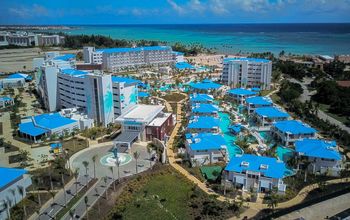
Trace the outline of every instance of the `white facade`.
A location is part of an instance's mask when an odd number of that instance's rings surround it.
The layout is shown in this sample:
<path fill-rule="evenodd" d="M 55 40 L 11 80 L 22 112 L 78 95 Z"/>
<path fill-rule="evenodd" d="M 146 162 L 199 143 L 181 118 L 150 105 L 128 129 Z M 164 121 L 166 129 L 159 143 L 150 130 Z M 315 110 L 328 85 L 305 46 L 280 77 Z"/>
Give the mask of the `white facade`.
<path fill-rule="evenodd" d="M 170 65 L 175 62 L 172 51 L 171 47 L 163 46 L 156 46 L 152 47 L 125 48 L 119 48 L 99 49 L 97 50 L 93 47 L 84 47 L 84 63 L 101 64 L 102 62 L 104 70 L 111 72 L 116 72 L 126 68 L 134 68 L 151 65 Z"/>
<path fill-rule="evenodd" d="M 221 80 L 228 85 L 235 87 L 240 87 L 238 86 L 247 87 L 257 87 L 263 89 L 270 89 L 271 78 L 272 68 L 272 62 L 268 60 L 263 59 L 247 58 L 228 58 L 224 59 L 223 66 L 223 71 L 221 76 Z"/>
<path fill-rule="evenodd" d="M 128 83 L 130 82 L 125 82 L 117 81 L 113 80 L 113 76 L 112 78 L 113 86 L 113 100 L 114 114 L 115 118 L 119 117 L 119 116 L 128 111 L 135 106 L 138 102 L 138 93 L 137 82 L 135 81 Z"/>
<path fill-rule="evenodd" d="M 49 46 L 58 45 L 64 43 L 64 36 L 55 35 L 51 35 L 37 34 L 25 32 L 14 32 L 16 33 L 8 32 L 1 32 L 0 35 L 0 46 L 10 45 L 23 46 Z"/>

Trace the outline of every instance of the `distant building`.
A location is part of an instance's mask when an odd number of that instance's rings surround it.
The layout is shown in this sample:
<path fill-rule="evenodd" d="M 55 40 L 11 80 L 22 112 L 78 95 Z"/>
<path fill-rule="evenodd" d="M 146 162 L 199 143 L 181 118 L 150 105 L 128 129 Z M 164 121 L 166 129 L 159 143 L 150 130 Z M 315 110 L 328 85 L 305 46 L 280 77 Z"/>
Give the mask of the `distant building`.
<path fill-rule="evenodd" d="M 300 140 L 307 138 L 315 138 L 316 136 L 316 130 L 308 125 L 305 124 L 299 121 L 293 120 L 287 120 L 283 121 L 278 121 L 272 124 L 271 129 L 272 136 L 281 142 L 282 142 L 283 145 L 287 146 L 293 144 L 295 141 Z"/>
<path fill-rule="evenodd" d="M 226 142 L 222 134 L 204 133 L 189 133 L 185 135 L 186 139 L 185 146 L 190 159 L 193 166 L 209 164 L 220 162 L 224 162 L 227 157 L 227 149 Z"/>
<path fill-rule="evenodd" d="M 52 46 L 59 45 L 64 43 L 64 36 L 54 35 L 36 34 L 27 32 L 19 31 L 14 33 L 10 32 L 1 32 L 0 35 L 0 46 L 12 45 L 21 46 Z"/>
<path fill-rule="evenodd" d="M 339 56 L 335 56 L 335 60 L 346 63 L 350 63 L 350 55 L 337 55 Z"/>
<path fill-rule="evenodd" d="M 200 133 L 202 132 L 207 133 L 211 132 L 214 133 L 218 133 L 220 130 L 219 126 L 220 124 L 220 120 L 217 118 L 209 116 L 191 116 L 189 122 L 187 129 L 189 133 Z"/>
<path fill-rule="evenodd" d="M 10 75 L 6 78 L 0 79 L 0 89 L 9 88 L 15 88 L 22 87 L 24 86 L 26 82 L 28 82 L 32 80 L 32 78 L 30 75 L 21 73 L 15 73 Z"/>
<path fill-rule="evenodd" d="M 339 176 L 340 172 L 342 168 L 341 164 L 342 160 L 342 156 L 339 152 L 337 145 L 335 141 L 329 141 L 314 139 L 302 139 L 304 140 L 299 140 L 295 142 L 295 149 L 298 154 L 301 158 L 306 158 L 310 162 L 307 169 L 313 173 L 317 173 L 318 172 L 322 174 L 328 174 L 334 176 Z"/>
<path fill-rule="evenodd" d="M 171 47 L 167 46 L 151 46 L 147 47 L 125 48 L 116 48 L 96 49 L 93 47 L 84 47 L 83 52 L 84 62 L 87 63 L 98 64 L 102 64 L 104 70 L 111 72 L 117 72 L 125 69 L 132 68 L 132 69 L 146 66 L 159 65 L 170 65 L 175 63 L 175 61 Z"/>
<path fill-rule="evenodd" d="M 328 55 L 319 55 L 318 57 L 323 61 L 327 62 L 325 63 L 329 63 L 333 61 L 334 61 L 334 57 L 332 57 Z"/>
<path fill-rule="evenodd" d="M 270 60 L 253 58 L 226 58 L 223 62 L 223 71 L 221 76 L 221 80 L 227 85 L 235 87 L 240 87 L 238 86 L 247 87 L 257 87 L 263 89 L 270 89 L 272 69 L 272 63 Z"/>
<path fill-rule="evenodd" d="M 226 179 L 232 182 L 233 186 L 240 187 L 245 191 L 249 191 L 250 189 L 254 189 L 258 192 L 267 192 L 271 191 L 275 186 L 279 192 L 286 192 L 286 184 L 282 181 L 286 170 L 286 167 L 283 161 L 279 161 L 275 158 L 260 156 L 249 154 L 243 154 L 242 156 L 238 156 L 230 158 L 230 161 L 226 167 L 225 170 Z"/>
<path fill-rule="evenodd" d="M 185 62 L 184 55 L 184 53 L 175 51 L 172 52 L 173 56 L 173 60 L 174 59 L 176 63 L 183 62 Z"/>
<path fill-rule="evenodd" d="M 335 82 L 339 85 L 337 86 L 348 88 L 350 87 L 350 80 L 346 81 L 337 81 Z"/>
<path fill-rule="evenodd" d="M 10 219 L 10 215 L 9 217 L 6 213 L 10 213 L 10 209 L 17 204 L 22 201 L 22 198 L 25 197 L 27 193 L 26 190 L 32 183 L 31 179 L 26 170 L 22 169 L 0 167 L 0 210 L 1 210 L 0 215 L 0 219 Z M 22 196 L 19 191 L 19 188 L 23 188 L 23 197 Z M 6 203 L 7 203 L 8 210 L 5 209 Z"/>

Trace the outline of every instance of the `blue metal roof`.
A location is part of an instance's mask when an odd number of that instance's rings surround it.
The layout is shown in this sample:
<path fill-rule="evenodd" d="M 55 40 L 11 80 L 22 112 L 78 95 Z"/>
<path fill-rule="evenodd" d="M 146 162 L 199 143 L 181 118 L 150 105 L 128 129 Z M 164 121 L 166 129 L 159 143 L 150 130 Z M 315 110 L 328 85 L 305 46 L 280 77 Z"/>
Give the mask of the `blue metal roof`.
<path fill-rule="evenodd" d="M 189 63 L 185 62 L 179 62 L 175 64 L 175 66 L 176 68 L 181 70 L 186 69 L 195 69 L 195 67 Z"/>
<path fill-rule="evenodd" d="M 201 102 L 212 102 L 214 100 L 213 96 L 206 94 L 190 94 L 190 101 L 195 103 L 196 102 L 200 103 Z"/>
<path fill-rule="evenodd" d="M 206 79 L 201 82 L 196 82 L 198 83 L 193 82 L 190 82 L 189 85 L 190 86 L 195 89 L 202 90 L 219 89 L 222 85 L 211 81 L 211 80 Z"/>
<path fill-rule="evenodd" d="M 62 74 L 66 74 L 71 76 L 73 77 L 77 77 L 81 78 L 86 77 L 86 75 L 89 73 L 84 71 L 73 69 L 62 69 L 61 72 Z"/>
<path fill-rule="evenodd" d="M 149 93 L 147 92 L 140 91 L 139 93 L 138 91 L 138 97 L 143 98 L 149 97 Z"/>
<path fill-rule="evenodd" d="M 140 80 L 132 79 L 134 78 L 124 77 L 112 76 L 112 82 L 115 83 L 124 83 L 129 84 L 140 83 Z"/>
<path fill-rule="evenodd" d="M 52 58 L 55 60 L 59 60 L 68 61 L 75 58 L 75 55 L 73 54 L 66 54 L 64 55 L 59 56 Z"/>
<path fill-rule="evenodd" d="M 22 133 L 27 134 L 34 137 L 44 134 L 48 132 L 49 131 L 45 129 L 40 127 L 36 127 L 33 122 L 27 122 L 19 124 L 19 131 Z"/>
<path fill-rule="evenodd" d="M 0 96 L 0 101 L 7 102 L 5 101 L 10 101 L 15 100 L 13 98 L 5 96 L 1 97 Z"/>
<path fill-rule="evenodd" d="M 238 123 L 233 125 L 232 125 L 228 127 L 229 130 L 236 134 L 237 134 L 241 131 L 242 125 Z"/>
<path fill-rule="evenodd" d="M 115 53 L 132 52 L 148 51 L 157 50 L 171 50 L 171 47 L 167 46 L 151 46 L 147 47 L 143 47 L 127 48 L 112 48 L 98 49 L 95 51 L 106 53 Z"/>
<path fill-rule="evenodd" d="M 10 75 L 6 78 L 11 79 L 19 79 L 32 80 L 32 77 L 30 75 L 21 73 L 15 73 Z"/>
<path fill-rule="evenodd" d="M 1 175 L 0 182 L 0 189 L 4 187 L 12 182 L 18 178 L 22 176 L 28 172 L 27 170 L 21 169 L 10 168 L 4 167 L 0 167 L 0 177 Z"/>
<path fill-rule="evenodd" d="M 302 123 L 303 122 L 292 120 L 287 120 L 283 121 L 275 122 L 274 125 L 277 129 L 281 131 L 286 133 L 297 134 L 311 134 L 316 133 L 316 130 L 307 125 Z"/>
<path fill-rule="evenodd" d="M 192 105 L 192 112 L 195 113 L 199 113 L 206 114 L 215 113 L 219 111 L 219 110 L 218 106 L 212 104 L 198 103 L 197 103 Z"/>
<path fill-rule="evenodd" d="M 335 141 L 328 141 L 316 139 L 304 139 L 295 142 L 295 148 L 298 153 L 300 153 L 305 156 L 312 157 L 330 159 L 337 160 L 341 160 L 341 156 L 337 149 L 337 145 Z"/>
<path fill-rule="evenodd" d="M 252 95 L 256 95 L 257 93 L 258 92 L 254 92 L 250 90 L 242 88 L 234 88 L 236 89 L 232 89 L 227 92 L 230 94 L 243 96 Z"/>
<path fill-rule="evenodd" d="M 219 127 L 220 121 L 218 118 L 216 118 L 208 116 L 195 116 L 191 118 L 189 124 L 188 123 L 188 128 L 193 129 L 210 129 L 214 127 Z"/>
<path fill-rule="evenodd" d="M 47 113 L 49 114 L 44 114 L 38 115 L 33 117 L 36 125 L 41 127 L 49 129 L 53 129 L 61 127 L 69 124 L 77 122 L 76 120 L 70 119 L 62 116 L 58 113 Z"/>
<path fill-rule="evenodd" d="M 249 154 L 245 154 L 243 155 L 230 158 L 230 163 L 226 166 L 225 170 L 227 171 L 231 171 L 240 173 L 244 171 L 249 171 L 261 173 L 261 175 L 272 178 L 283 178 L 286 168 L 285 163 L 281 161 L 277 161 L 277 159 L 275 158 L 260 156 Z"/>
<path fill-rule="evenodd" d="M 246 61 L 251 62 L 266 63 L 271 62 L 270 60 L 258 58 L 245 58 L 242 57 L 238 58 L 225 58 L 223 61 L 224 63 L 232 61 Z"/>
<path fill-rule="evenodd" d="M 253 96 L 255 97 L 250 97 L 246 99 L 246 103 L 256 105 L 272 105 L 272 101 L 269 98 L 260 96 Z"/>
<path fill-rule="evenodd" d="M 185 135 L 188 143 L 191 150 L 219 150 L 226 146 L 226 142 L 223 136 L 224 135 L 209 133 L 199 133 L 197 134 L 187 134 Z"/>
<path fill-rule="evenodd" d="M 50 146 L 51 149 L 62 148 L 62 144 L 60 143 L 51 143 Z"/>
<path fill-rule="evenodd" d="M 260 107 L 262 108 L 257 108 L 255 111 L 257 115 L 269 118 L 288 118 L 290 115 L 288 113 L 284 112 L 279 109 L 275 107 Z"/>

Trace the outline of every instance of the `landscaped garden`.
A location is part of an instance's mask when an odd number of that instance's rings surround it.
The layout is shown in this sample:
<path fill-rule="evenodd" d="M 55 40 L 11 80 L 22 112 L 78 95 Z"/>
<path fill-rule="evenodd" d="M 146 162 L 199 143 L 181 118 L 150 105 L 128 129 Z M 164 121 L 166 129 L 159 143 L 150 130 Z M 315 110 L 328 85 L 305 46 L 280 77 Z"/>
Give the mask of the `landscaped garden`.
<path fill-rule="evenodd" d="M 181 175 L 171 168 L 166 166 L 162 166 L 155 171 L 138 177 L 130 181 L 116 201 L 116 205 L 111 213 L 109 214 L 108 219 L 226 219 L 231 216 L 238 215 L 241 209 L 239 204 L 233 204 L 218 201 L 213 197 L 207 195 Z"/>

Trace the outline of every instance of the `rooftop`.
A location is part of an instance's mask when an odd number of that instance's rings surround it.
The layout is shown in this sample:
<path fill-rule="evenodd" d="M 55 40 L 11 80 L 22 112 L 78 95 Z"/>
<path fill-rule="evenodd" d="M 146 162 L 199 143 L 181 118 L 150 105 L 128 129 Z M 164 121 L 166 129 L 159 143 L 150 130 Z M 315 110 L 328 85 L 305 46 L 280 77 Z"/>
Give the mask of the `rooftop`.
<path fill-rule="evenodd" d="M 32 121 L 28 122 L 27 122 L 19 124 L 19 130 L 22 134 L 23 133 L 30 135 L 34 137 L 44 134 L 48 132 L 49 131 L 43 128 L 37 127 L 36 127 Z"/>
<path fill-rule="evenodd" d="M 163 125 L 168 118 L 171 117 L 171 113 L 166 113 L 162 114 L 163 115 L 157 117 L 152 121 L 147 125 L 149 126 L 154 126 L 158 127 Z"/>
<path fill-rule="evenodd" d="M 163 110 L 164 106 L 158 105 L 145 105 L 137 104 L 129 111 L 128 111 L 117 118 L 118 121 L 134 121 L 150 123 L 159 113 Z"/>
<path fill-rule="evenodd" d="M 256 95 L 257 93 L 258 92 L 254 92 L 248 89 L 240 88 L 234 88 L 236 89 L 232 89 L 227 92 L 230 94 L 243 96 L 252 95 Z"/>
<path fill-rule="evenodd" d="M 195 117 L 191 117 L 190 122 L 189 120 L 188 128 L 193 129 L 210 129 L 215 127 L 219 127 L 220 121 L 218 118 L 207 116 L 193 116 Z"/>
<path fill-rule="evenodd" d="M 256 172 L 261 173 L 261 175 L 272 178 L 283 178 L 286 167 L 283 161 L 277 161 L 277 159 L 275 158 L 270 157 L 260 156 L 249 154 L 243 154 L 242 156 L 238 156 L 230 158 L 230 163 L 226 166 L 225 170 L 227 171 L 231 171 L 240 173 L 246 171 Z"/>
<path fill-rule="evenodd" d="M 191 150 L 219 150 L 225 147 L 227 143 L 226 143 L 225 139 L 222 134 L 204 133 L 196 133 L 194 134 L 186 134 L 186 140 Z"/>
<path fill-rule="evenodd" d="M 215 113 L 219 111 L 219 107 L 215 105 L 211 104 L 200 103 L 196 103 L 192 105 L 192 112 L 195 113 L 199 113 L 206 114 Z"/>
<path fill-rule="evenodd" d="M 43 128 L 52 129 L 58 128 L 63 126 L 77 122 L 76 120 L 70 119 L 62 116 L 58 113 L 46 113 L 48 114 L 43 114 L 32 117 L 34 118 L 34 124 L 35 122 L 36 126 L 39 126 Z"/>
<path fill-rule="evenodd" d="M 82 78 L 86 76 L 89 73 L 84 71 L 73 69 L 62 69 L 61 72 L 63 74 L 69 75 L 73 77 L 77 77 Z"/>
<path fill-rule="evenodd" d="M 309 134 L 316 133 L 316 130 L 308 125 L 305 124 L 299 121 L 293 120 L 287 120 L 283 121 L 279 121 L 274 123 L 274 126 L 279 130 L 286 133 L 297 134 Z"/>
<path fill-rule="evenodd" d="M 149 93 L 147 92 L 139 91 L 138 93 L 138 97 L 143 98 L 149 97 Z"/>
<path fill-rule="evenodd" d="M 171 50 L 171 47 L 167 46 L 150 46 L 148 47 L 144 47 L 126 48 L 111 48 L 99 49 L 95 50 L 98 52 L 109 53 L 115 53 L 132 52 L 148 51 L 157 50 Z"/>
<path fill-rule="evenodd" d="M 264 107 L 260 108 L 257 108 L 255 111 L 256 114 L 263 117 L 272 118 L 288 118 L 290 115 L 288 113 L 284 112 L 281 110 L 275 107 Z"/>
<path fill-rule="evenodd" d="M 73 54 L 66 54 L 64 55 L 59 56 L 52 58 L 55 60 L 59 60 L 68 61 L 75 58 L 75 55 Z"/>
<path fill-rule="evenodd" d="M 0 102 L 3 102 L 15 100 L 11 97 L 3 96 L 1 97 L 0 98 Z"/>
<path fill-rule="evenodd" d="M 237 58 L 225 58 L 223 61 L 224 63 L 234 61 L 232 62 L 237 61 L 246 61 L 251 62 L 262 63 L 266 63 L 271 62 L 270 60 L 257 58 L 251 58 L 239 57 Z"/>
<path fill-rule="evenodd" d="M 190 101 L 193 102 L 212 102 L 214 99 L 212 95 L 204 94 L 199 94 L 193 93 L 195 94 L 190 94 Z"/>
<path fill-rule="evenodd" d="M 124 77 L 112 76 L 112 82 L 114 83 L 118 83 L 133 84 L 140 83 L 140 81 L 132 78 L 126 77 Z"/>
<path fill-rule="evenodd" d="M 337 149 L 337 145 L 335 141 L 328 141 L 316 139 L 304 139 L 295 142 L 295 147 L 296 151 L 305 156 L 328 159 L 341 160 L 341 156 Z"/>
<path fill-rule="evenodd" d="M 260 96 L 253 96 L 255 97 L 250 97 L 246 99 L 246 101 L 248 104 L 259 105 L 272 105 L 272 101 L 269 98 Z"/>
<path fill-rule="evenodd" d="M 190 81 L 189 86 L 195 89 L 202 90 L 218 89 L 223 86 L 222 85 L 211 81 L 212 80 L 206 79 L 201 82 L 196 82 L 198 83 L 192 82 L 191 83 Z"/>
<path fill-rule="evenodd" d="M 27 173 L 27 171 L 23 169 L 8 168 L 4 167 L 0 167 L 0 177 L 1 175 L 0 182 L 0 189 L 1 189 L 22 176 Z"/>
<path fill-rule="evenodd" d="M 6 78 L 11 79 L 19 79 L 32 80 L 32 77 L 30 75 L 21 73 L 15 73 L 10 75 Z"/>

